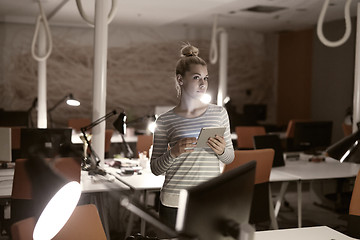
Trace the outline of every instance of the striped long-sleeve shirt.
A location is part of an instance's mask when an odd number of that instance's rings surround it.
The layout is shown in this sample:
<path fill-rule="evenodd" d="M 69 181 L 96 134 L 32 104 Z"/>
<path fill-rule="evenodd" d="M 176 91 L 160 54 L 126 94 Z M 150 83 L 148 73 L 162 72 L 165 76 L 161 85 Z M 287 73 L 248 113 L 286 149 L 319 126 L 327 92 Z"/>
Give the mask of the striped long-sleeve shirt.
<path fill-rule="evenodd" d="M 185 118 L 176 114 L 173 109 L 159 116 L 156 122 L 157 126 L 154 135 L 154 140 L 151 161 L 151 170 L 156 175 L 165 174 L 165 181 L 161 191 L 160 198 L 163 205 L 171 207 L 177 207 L 178 203 L 179 193 L 181 189 L 186 189 L 217 176 L 220 174 L 220 165 L 219 160 L 225 164 L 231 163 L 234 158 L 234 151 L 231 139 L 228 115 L 225 109 L 220 106 L 209 104 L 207 109 L 201 116 L 194 118 Z M 217 127 L 219 126 L 225 126 L 226 128 L 224 135 L 226 146 L 224 153 L 220 155 L 215 154 L 211 148 L 196 148 L 192 153 L 184 153 L 176 158 L 171 157 L 169 147 L 173 147 L 181 138 L 190 137 L 197 137 L 202 127 Z"/>

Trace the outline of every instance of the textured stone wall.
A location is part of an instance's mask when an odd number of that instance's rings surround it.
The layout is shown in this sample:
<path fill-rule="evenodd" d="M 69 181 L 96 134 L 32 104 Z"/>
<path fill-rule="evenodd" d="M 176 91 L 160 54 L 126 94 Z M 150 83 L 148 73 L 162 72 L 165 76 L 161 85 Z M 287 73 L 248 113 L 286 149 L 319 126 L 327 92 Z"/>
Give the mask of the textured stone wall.
<path fill-rule="evenodd" d="M 187 41 L 200 48 L 200 56 L 208 61 L 211 31 L 210 26 L 208 31 L 196 30 L 141 29 L 123 30 L 116 28 L 109 29 L 108 67 L 107 82 L 107 111 L 124 108 L 131 119 L 154 113 L 155 106 L 175 105 L 177 101 L 174 85 L 174 68 L 179 56 L 179 51 L 183 41 Z M 83 117 L 91 118 L 92 114 L 93 68 L 93 29 L 52 27 L 53 45 L 53 51 L 47 62 L 47 86 L 48 108 L 52 107 L 56 102 L 68 93 L 73 93 L 75 97 L 81 101 L 81 106 L 74 108 L 62 104 L 51 113 L 55 127 L 66 126 L 68 118 Z M 228 93 L 240 114 L 244 103 L 264 103 L 268 105 L 268 122 L 275 123 L 275 105 L 276 36 L 238 30 L 229 30 Z M 31 57 L 30 48 L 34 27 L 30 25 L 2 24 L 0 28 L 2 58 L 0 62 L 2 66 L 0 76 L 0 108 L 7 110 L 27 110 L 37 95 L 37 62 Z M 214 104 L 216 99 L 218 76 L 218 64 L 209 65 L 210 83 L 209 91 L 212 95 Z M 36 123 L 36 111 L 32 116 Z M 251 94 L 246 94 L 246 90 L 250 90 Z"/>

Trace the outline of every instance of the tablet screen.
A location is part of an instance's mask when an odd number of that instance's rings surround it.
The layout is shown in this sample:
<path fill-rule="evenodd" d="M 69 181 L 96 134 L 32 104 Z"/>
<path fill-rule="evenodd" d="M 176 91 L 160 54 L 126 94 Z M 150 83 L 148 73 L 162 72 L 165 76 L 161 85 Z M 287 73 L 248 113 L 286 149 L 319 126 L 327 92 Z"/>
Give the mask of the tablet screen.
<path fill-rule="evenodd" d="M 222 136 L 223 136 L 225 131 L 225 127 L 204 127 L 206 128 L 202 128 L 198 137 L 197 142 L 197 148 L 203 148 L 208 147 L 207 142 L 207 140 L 211 137 L 215 137 L 215 135 Z"/>

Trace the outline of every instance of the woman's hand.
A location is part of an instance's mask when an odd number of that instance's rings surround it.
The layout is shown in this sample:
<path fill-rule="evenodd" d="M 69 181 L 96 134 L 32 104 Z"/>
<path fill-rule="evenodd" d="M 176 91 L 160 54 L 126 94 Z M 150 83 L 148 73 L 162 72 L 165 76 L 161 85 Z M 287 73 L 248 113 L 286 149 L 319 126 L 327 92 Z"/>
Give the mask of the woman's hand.
<path fill-rule="evenodd" d="M 214 138 L 212 137 L 208 139 L 207 143 L 210 148 L 218 155 L 222 155 L 224 153 L 226 145 L 226 141 L 225 141 L 224 137 L 216 135 Z"/>
<path fill-rule="evenodd" d="M 183 138 L 181 139 L 172 147 L 170 151 L 170 154 L 174 159 L 183 153 L 189 153 L 194 151 L 194 149 L 196 142 L 197 141 L 195 137 L 190 137 L 192 138 Z"/>

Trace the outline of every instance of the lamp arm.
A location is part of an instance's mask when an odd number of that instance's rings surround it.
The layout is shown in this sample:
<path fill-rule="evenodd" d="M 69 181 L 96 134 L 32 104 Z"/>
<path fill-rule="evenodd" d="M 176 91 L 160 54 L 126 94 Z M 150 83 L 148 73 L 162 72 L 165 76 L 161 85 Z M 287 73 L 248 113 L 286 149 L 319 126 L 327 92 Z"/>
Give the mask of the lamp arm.
<path fill-rule="evenodd" d="M 65 96 L 57 102 L 54 106 L 50 108 L 47 112 L 50 113 L 55 109 L 64 101 L 69 97 L 69 94 Z"/>
<path fill-rule="evenodd" d="M 112 116 L 117 114 L 116 110 L 113 110 L 113 111 L 100 118 L 96 120 L 90 124 L 84 127 L 83 127 L 80 129 L 83 134 L 87 131 L 91 129 L 107 119 Z"/>
<path fill-rule="evenodd" d="M 131 159 L 132 158 L 134 157 L 134 154 L 131 148 L 128 143 L 127 143 L 123 134 L 120 134 L 122 138 L 122 140 L 126 147 L 128 152 L 128 156 L 127 157 Z"/>

